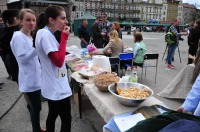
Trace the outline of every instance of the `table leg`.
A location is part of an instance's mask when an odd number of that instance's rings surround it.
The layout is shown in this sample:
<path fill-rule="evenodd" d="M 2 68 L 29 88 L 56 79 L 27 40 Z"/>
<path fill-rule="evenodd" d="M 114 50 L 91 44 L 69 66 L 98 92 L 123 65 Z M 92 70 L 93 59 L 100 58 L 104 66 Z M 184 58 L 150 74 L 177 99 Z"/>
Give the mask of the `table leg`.
<path fill-rule="evenodd" d="M 79 83 L 78 93 L 78 97 L 79 111 L 80 119 L 82 119 L 82 104 L 81 100 L 82 100 L 81 92 L 83 85 L 84 84 Z"/>

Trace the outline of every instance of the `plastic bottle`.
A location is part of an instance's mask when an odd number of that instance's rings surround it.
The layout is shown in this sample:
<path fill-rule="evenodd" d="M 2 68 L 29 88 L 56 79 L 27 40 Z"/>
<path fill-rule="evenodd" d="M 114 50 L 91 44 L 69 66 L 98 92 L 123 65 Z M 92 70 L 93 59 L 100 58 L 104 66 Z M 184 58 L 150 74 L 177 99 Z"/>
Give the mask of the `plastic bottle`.
<path fill-rule="evenodd" d="M 126 71 L 125 76 L 131 76 L 132 72 L 132 70 L 130 66 L 128 66 Z"/>
<path fill-rule="evenodd" d="M 81 58 L 85 57 L 84 56 L 84 50 L 82 49 L 81 48 L 80 53 Z"/>
<path fill-rule="evenodd" d="M 132 73 L 130 77 L 129 78 L 129 82 L 137 83 L 138 78 L 137 75 L 137 68 L 135 67 L 132 68 Z"/>
<path fill-rule="evenodd" d="M 83 48 L 83 50 L 82 48 L 80 52 L 82 52 L 80 54 L 82 59 L 83 58 L 87 55 L 88 55 L 88 50 L 85 48 Z"/>

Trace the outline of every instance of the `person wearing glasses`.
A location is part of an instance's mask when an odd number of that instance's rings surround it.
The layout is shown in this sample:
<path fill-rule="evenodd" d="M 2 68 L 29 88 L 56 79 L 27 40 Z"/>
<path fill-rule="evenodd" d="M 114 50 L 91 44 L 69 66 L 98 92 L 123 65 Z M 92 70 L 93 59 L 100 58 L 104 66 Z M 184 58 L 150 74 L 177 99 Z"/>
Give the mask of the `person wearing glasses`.
<path fill-rule="evenodd" d="M 107 34 L 103 36 L 103 42 L 104 48 L 109 42 L 109 37 L 108 33 L 109 33 L 111 28 L 111 24 L 107 19 L 107 15 L 108 14 L 104 13 L 102 15 L 102 21 L 101 28 L 102 32 L 105 32 Z"/>
<path fill-rule="evenodd" d="M 101 16 L 97 16 L 96 19 L 96 21 L 92 24 L 91 31 L 91 35 L 92 41 L 96 47 L 97 48 L 103 48 L 103 36 L 107 35 L 105 34 L 107 33 L 103 31 L 103 33 L 101 29 L 102 23 L 102 17 Z"/>

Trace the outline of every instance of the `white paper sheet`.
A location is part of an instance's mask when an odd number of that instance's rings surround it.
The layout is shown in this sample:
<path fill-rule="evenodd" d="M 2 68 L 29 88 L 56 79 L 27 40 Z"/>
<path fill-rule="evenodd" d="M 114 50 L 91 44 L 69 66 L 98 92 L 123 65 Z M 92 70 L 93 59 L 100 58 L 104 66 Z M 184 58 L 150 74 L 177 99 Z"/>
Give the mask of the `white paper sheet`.
<path fill-rule="evenodd" d="M 119 117 L 115 118 L 114 120 L 121 132 L 123 132 L 129 129 L 134 126 L 140 121 L 145 119 L 145 117 L 140 113 L 132 115 L 129 116 L 121 117 Z"/>

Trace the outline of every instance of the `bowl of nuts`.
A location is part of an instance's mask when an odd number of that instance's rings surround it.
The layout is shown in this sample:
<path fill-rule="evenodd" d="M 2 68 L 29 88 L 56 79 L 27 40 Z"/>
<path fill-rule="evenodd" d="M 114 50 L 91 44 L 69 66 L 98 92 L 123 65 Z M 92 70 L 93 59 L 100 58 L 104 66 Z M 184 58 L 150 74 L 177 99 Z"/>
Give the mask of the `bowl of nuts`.
<path fill-rule="evenodd" d="M 110 85 L 109 84 L 108 90 L 109 90 L 111 94 L 113 94 L 116 99 L 122 104 L 128 106 L 136 106 L 143 102 L 145 100 L 149 98 L 153 95 L 153 90 L 147 86 L 144 85 L 139 83 L 125 82 L 121 82 L 119 83 L 114 83 Z"/>
<path fill-rule="evenodd" d="M 101 91 L 107 92 L 108 90 L 108 86 L 113 83 L 116 83 L 121 79 L 114 74 L 112 73 L 103 73 L 101 74 L 100 74 L 96 76 L 95 75 L 94 82 L 95 86 Z"/>

